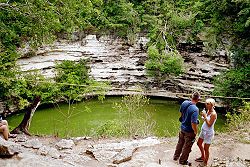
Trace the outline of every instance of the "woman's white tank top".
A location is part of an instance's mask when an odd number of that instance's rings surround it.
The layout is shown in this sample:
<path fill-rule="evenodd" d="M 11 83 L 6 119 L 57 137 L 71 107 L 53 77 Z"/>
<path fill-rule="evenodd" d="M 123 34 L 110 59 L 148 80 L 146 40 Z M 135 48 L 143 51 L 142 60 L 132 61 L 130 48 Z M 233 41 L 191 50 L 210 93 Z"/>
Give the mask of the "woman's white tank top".
<path fill-rule="evenodd" d="M 214 125 L 216 121 L 216 118 L 215 120 L 212 125 L 212 126 L 209 127 L 206 122 L 206 121 L 203 122 L 202 129 L 203 130 L 209 133 L 214 133 Z M 211 114 L 207 115 L 207 120 L 210 121 L 210 118 Z"/>

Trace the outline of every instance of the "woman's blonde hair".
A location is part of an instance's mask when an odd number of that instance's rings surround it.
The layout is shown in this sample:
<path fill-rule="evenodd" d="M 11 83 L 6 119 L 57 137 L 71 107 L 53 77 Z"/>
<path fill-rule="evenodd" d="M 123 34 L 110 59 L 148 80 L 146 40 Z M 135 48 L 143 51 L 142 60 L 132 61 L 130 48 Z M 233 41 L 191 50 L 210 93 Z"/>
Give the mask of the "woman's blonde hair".
<path fill-rule="evenodd" d="M 212 98 L 208 98 L 207 100 L 206 98 L 206 103 L 209 103 L 213 105 L 214 107 L 215 105 L 215 100 Z"/>

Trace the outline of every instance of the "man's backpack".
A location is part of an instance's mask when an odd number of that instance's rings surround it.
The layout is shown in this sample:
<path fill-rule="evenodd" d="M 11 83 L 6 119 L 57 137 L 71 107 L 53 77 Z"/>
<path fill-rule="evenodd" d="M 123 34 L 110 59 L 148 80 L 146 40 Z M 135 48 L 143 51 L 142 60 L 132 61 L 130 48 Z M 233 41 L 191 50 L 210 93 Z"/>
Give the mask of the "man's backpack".
<path fill-rule="evenodd" d="M 188 105 L 187 106 L 183 111 L 182 114 L 179 118 L 179 122 L 182 122 L 183 121 L 182 117 L 183 115 L 186 111 L 191 104 L 192 106 L 192 103 L 188 103 L 190 104 Z"/>

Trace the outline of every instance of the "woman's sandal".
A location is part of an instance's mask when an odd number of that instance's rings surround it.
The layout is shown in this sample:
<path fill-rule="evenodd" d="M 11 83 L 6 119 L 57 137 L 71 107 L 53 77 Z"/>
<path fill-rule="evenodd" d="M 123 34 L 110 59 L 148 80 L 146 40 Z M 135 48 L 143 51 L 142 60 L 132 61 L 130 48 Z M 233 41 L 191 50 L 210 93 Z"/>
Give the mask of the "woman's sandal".
<path fill-rule="evenodd" d="M 7 137 L 12 138 L 16 138 L 17 136 L 17 134 L 11 134 Z"/>
<path fill-rule="evenodd" d="M 194 160 L 197 162 L 203 162 L 203 161 L 202 157 L 200 157 Z"/>

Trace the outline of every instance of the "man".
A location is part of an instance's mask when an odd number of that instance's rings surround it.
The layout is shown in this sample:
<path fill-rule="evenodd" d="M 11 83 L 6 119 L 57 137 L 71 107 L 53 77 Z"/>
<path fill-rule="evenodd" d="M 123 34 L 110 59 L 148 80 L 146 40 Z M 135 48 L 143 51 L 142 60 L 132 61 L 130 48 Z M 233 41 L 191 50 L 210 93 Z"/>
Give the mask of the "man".
<path fill-rule="evenodd" d="M 181 130 L 179 133 L 179 138 L 173 158 L 176 162 L 179 158 L 179 163 L 182 165 L 187 165 L 191 166 L 191 164 L 188 160 L 189 154 L 191 151 L 192 146 L 195 141 L 195 137 L 198 131 L 198 118 L 199 110 L 196 105 L 197 103 L 200 99 L 200 93 L 196 92 L 192 94 L 192 98 L 190 102 L 190 100 L 186 100 L 182 103 L 180 108 L 181 118 Z"/>

